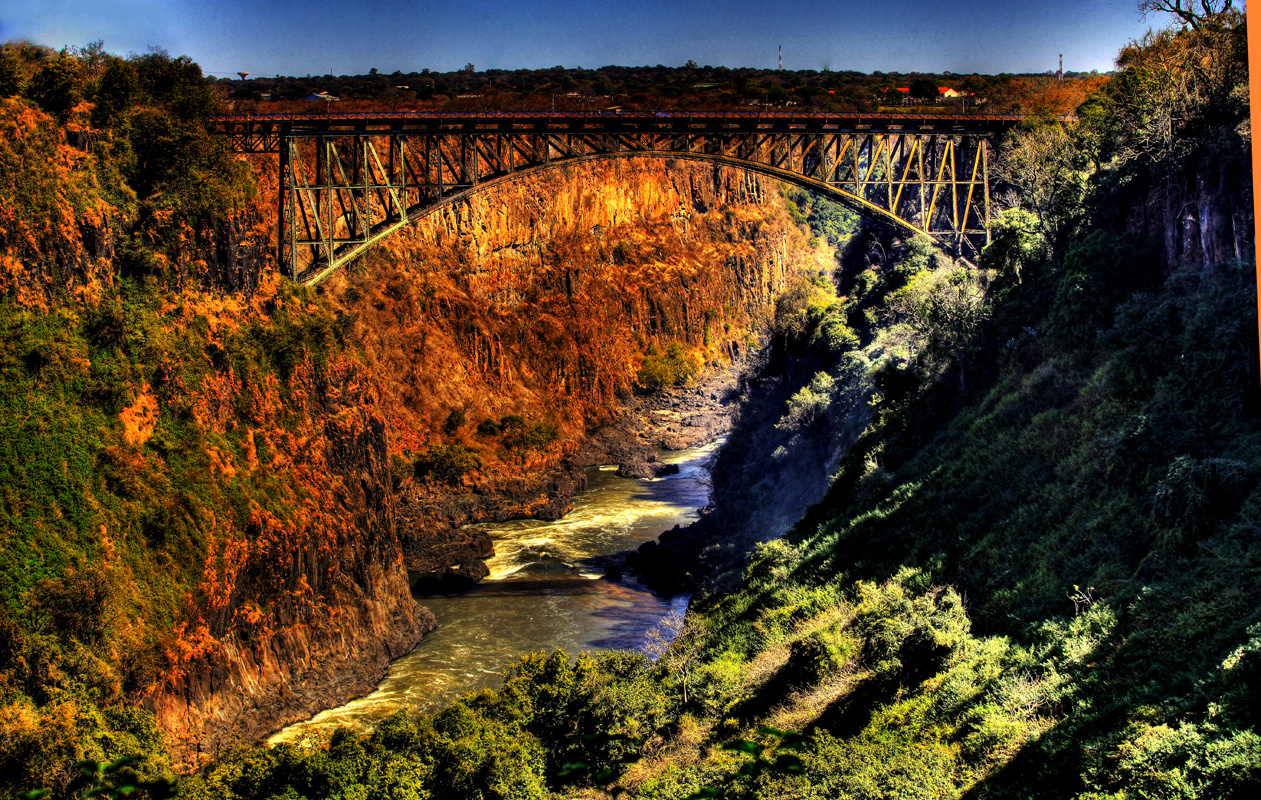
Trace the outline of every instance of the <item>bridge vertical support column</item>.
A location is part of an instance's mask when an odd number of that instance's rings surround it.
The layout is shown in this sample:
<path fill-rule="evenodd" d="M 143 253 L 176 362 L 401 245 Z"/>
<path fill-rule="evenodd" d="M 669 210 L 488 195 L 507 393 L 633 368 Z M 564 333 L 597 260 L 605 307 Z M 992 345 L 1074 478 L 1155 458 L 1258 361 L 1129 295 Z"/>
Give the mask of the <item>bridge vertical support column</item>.
<path fill-rule="evenodd" d="M 955 234 L 955 257 L 959 258 L 962 254 L 963 231 L 966 227 L 959 218 L 959 189 L 957 177 L 958 159 L 958 147 L 955 141 L 955 137 L 951 137 L 950 160 L 952 207 L 952 221 Z"/>
<path fill-rule="evenodd" d="M 285 180 L 288 185 L 289 194 L 285 219 L 289 233 L 288 254 L 291 280 L 297 280 L 297 226 L 296 211 L 297 192 L 294 177 L 294 163 L 296 152 L 296 139 L 291 136 L 286 138 L 283 148 L 286 153 L 286 169 Z"/>
<path fill-rule="evenodd" d="M 289 152 L 291 137 L 282 133 L 278 157 L 279 166 L 277 201 L 277 228 L 276 251 L 275 256 L 277 269 L 283 274 L 285 265 L 284 253 L 285 249 L 286 209 L 286 195 L 291 183 L 290 160 Z"/>
<path fill-rule="evenodd" d="M 917 134 L 917 157 L 919 200 L 920 227 L 926 230 L 928 225 L 926 201 L 926 177 L 924 161 L 924 134 Z"/>
<path fill-rule="evenodd" d="M 891 213 L 897 213 L 894 204 L 895 196 L 893 186 L 894 167 L 893 150 L 896 142 L 900 142 L 900 136 L 892 131 L 884 135 L 887 140 L 885 149 L 886 206 Z"/>
<path fill-rule="evenodd" d="M 983 193 L 985 232 L 985 242 L 987 246 L 991 243 L 991 234 L 988 224 L 991 220 L 991 212 L 988 167 L 988 157 L 989 141 L 988 137 L 980 137 L 983 184 Z"/>
<path fill-rule="evenodd" d="M 440 202 L 444 195 L 444 189 L 442 155 L 441 151 L 442 143 L 439 136 L 431 136 L 427 141 L 427 148 L 429 148 L 429 168 L 436 168 L 436 177 L 437 197 Z"/>

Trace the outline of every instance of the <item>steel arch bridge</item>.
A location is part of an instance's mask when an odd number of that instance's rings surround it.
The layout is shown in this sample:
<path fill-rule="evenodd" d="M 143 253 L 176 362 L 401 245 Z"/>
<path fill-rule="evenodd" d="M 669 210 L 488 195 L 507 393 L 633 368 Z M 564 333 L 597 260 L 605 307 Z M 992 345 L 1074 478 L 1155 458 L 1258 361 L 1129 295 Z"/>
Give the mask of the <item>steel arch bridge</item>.
<path fill-rule="evenodd" d="M 602 112 L 386 113 L 224 116 L 214 120 L 238 153 L 279 154 L 277 261 L 294 281 L 315 285 L 380 241 L 421 216 L 480 189 L 528 172 L 597 159 L 644 157 L 698 160 L 741 168 L 791 182 L 911 233 L 924 234 L 961 257 L 974 256 L 989 238 L 986 224 L 991 218 L 989 155 L 992 138 L 1024 117 L 928 114 L 820 114 L 787 112 Z"/>

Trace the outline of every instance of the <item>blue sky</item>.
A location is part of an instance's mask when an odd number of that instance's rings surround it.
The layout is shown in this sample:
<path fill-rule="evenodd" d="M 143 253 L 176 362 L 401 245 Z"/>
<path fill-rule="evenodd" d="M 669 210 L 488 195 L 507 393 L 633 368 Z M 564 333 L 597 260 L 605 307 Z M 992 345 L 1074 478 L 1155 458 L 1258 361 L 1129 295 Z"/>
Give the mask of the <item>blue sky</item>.
<path fill-rule="evenodd" d="M 783 45 L 785 68 L 875 71 L 1039 72 L 1054 68 L 1061 52 L 1066 70 L 1109 70 L 1119 48 L 1151 27 L 1169 24 L 1167 18 L 1140 19 L 1136 0 L 1063 0 L 1057 3 L 1004 0 L 830 0 L 748 0 L 676 2 L 661 0 L 171 0 L 0 0 L 0 39 L 26 39 L 58 48 L 103 39 L 106 51 L 123 54 L 160 46 L 175 55 L 190 55 L 208 74 L 229 75 L 244 69 L 256 75 L 359 74 L 375 67 L 382 72 L 456 69 L 471 61 L 479 69 L 664 65 L 680 66 L 690 59 L 703 65 L 770 68 L 776 65 L 777 47 Z"/>

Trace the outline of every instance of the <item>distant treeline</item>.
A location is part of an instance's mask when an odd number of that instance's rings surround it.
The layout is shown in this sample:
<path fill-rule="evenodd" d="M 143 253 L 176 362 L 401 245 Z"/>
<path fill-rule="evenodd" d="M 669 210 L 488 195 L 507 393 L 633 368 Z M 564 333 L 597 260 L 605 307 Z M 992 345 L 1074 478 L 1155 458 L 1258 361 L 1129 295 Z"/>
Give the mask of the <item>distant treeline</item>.
<path fill-rule="evenodd" d="M 121 111 L 119 103 L 132 100 L 124 71 L 141 69 L 156 60 L 175 61 L 188 77 L 204 84 L 223 109 L 238 112 L 286 112 L 310 109 L 312 103 L 338 103 L 339 110 L 597 110 L 613 107 L 679 110 L 698 109 L 799 108 L 814 111 L 871 111 L 904 105 L 950 108 L 953 112 L 1068 114 L 1109 79 L 1099 72 L 1067 72 L 1061 81 L 1054 73 L 982 75 L 978 74 L 784 70 L 699 66 L 690 61 L 683 66 L 522 69 L 478 71 L 473 63 L 453 72 L 423 71 L 385 74 L 374 68 L 366 75 L 280 76 L 202 76 L 201 68 L 187 57 L 173 59 L 163 50 L 121 58 L 108 54 L 99 40 L 82 47 L 69 46 L 59 50 L 26 42 L 5 43 L 0 61 L 0 93 L 7 97 L 22 92 L 56 114 L 63 114 L 82 98 L 107 107 L 96 115 Z"/>
<path fill-rule="evenodd" d="M 611 106 L 681 109 L 696 108 L 799 107 L 822 111 L 873 111 L 880 107 L 908 103 L 948 104 L 973 109 L 983 107 L 1039 113 L 1046 106 L 1060 113 L 1072 105 L 1056 99 L 1067 87 L 1077 102 L 1100 84 L 1100 73 L 1067 73 L 1062 83 L 1051 73 L 994 76 L 920 73 L 753 69 L 688 65 L 684 66 L 565 68 L 478 71 L 472 63 L 455 72 L 396 72 L 386 75 L 373 68 L 368 75 L 336 76 L 218 78 L 215 85 L 225 100 L 240 108 L 303 100 L 322 92 L 342 102 L 407 107 L 547 108 L 590 111 Z M 937 87 L 953 89 L 959 97 L 937 97 Z M 929 91 L 907 91 L 917 84 Z"/>

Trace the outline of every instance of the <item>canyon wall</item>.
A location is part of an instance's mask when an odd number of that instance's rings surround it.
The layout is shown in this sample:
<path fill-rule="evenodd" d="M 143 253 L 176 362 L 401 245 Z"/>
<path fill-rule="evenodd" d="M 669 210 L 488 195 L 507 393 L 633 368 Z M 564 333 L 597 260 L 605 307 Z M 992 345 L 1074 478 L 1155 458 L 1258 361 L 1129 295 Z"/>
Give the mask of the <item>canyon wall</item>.
<path fill-rule="evenodd" d="M 616 426 L 619 410 L 634 397 L 636 372 L 647 355 L 678 343 L 696 363 L 722 363 L 752 347 L 790 273 L 819 258 L 788 218 L 773 182 L 736 171 L 678 162 L 643 160 L 558 169 L 504 183 L 424 218 L 327 282 L 315 298 L 285 287 L 270 270 L 255 278 L 234 254 L 262 252 L 263 229 L 255 224 L 240 241 L 224 230 L 196 267 L 218 285 L 217 300 L 188 303 L 188 320 L 214 306 L 212 331 L 327 317 L 346 344 L 326 365 L 308 353 L 277 381 L 233 370 L 231 363 L 189 390 L 202 428 L 237 444 L 215 448 L 210 459 L 223 482 L 248 477 L 259 490 L 241 524 L 227 520 L 211 525 L 201 579 L 164 651 L 164 667 L 146 699 L 188 766 L 200 762 L 233 737 L 253 738 L 369 690 L 389 662 L 415 645 L 435 621 L 408 593 L 408 571 L 478 578 L 490 544 L 483 535 L 458 529 L 465 521 L 562 514 L 584 478 L 575 457 L 590 433 Z M 436 445 L 457 445 L 476 455 L 481 465 L 456 482 L 420 480 L 398 469 Z M 478 422 L 514 417 L 553 432 L 549 439 L 524 448 L 477 432 Z M 258 206 L 267 209 L 269 176 L 260 169 Z M 452 426 L 449 419 L 458 408 L 465 422 Z"/>
<path fill-rule="evenodd" d="M 697 430 L 677 429 L 613 452 L 591 441 L 619 428 L 618 415 L 635 401 L 636 373 L 644 360 L 675 345 L 698 364 L 718 365 L 739 357 L 754 343 L 773 313 L 774 300 L 794 271 L 828 268 L 828 254 L 808 248 L 803 232 L 790 221 L 774 181 L 740 171 L 680 160 L 632 159 L 559 167 L 493 186 L 425 217 L 328 281 L 323 292 L 340 311 L 355 318 L 354 332 L 383 392 L 381 408 L 397 451 L 411 458 L 436 446 L 457 446 L 475 455 L 481 465 L 453 485 L 406 481 L 402 489 L 405 546 L 414 571 L 466 573 L 488 543 L 456 528 L 463 523 L 526 516 L 553 518 L 568 508 L 568 498 L 583 485 L 579 466 L 642 456 L 652 447 L 695 442 Z M 556 426 L 559 435 L 547 446 L 515 449 L 483 427 L 510 416 Z"/>
<path fill-rule="evenodd" d="M 625 410 L 639 403 L 635 377 L 646 359 L 667 359 L 688 371 L 729 361 L 753 346 L 792 270 L 828 264 L 790 220 L 774 182 L 742 172 L 675 160 L 606 161 L 552 169 L 503 182 L 425 217 L 313 291 L 287 283 L 271 263 L 276 187 L 275 159 L 236 160 L 204 174 L 231 174 L 211 202 L 174 184 L 140 197 L 127 186 L 112 133 L 91 128 L 86 105 L 60 122 L 18 101 L 0 100 L 0 161 L 8 165 L 0 186 L 0 357 L 9 425 L 0 429 L 0 448 L 11 468 L 0 573 L 7 602 L 0 616 L 16 645 L 0 653 L 0 678 L 21 686 L 39 721 L 44 697 L 72 697 L 87 721 L 92 706 L 139 702 L 154 713 L 184 768 L 203 762 L 235 737 L 251 739 L 371 689 L 390 660 L 412 648 L 435 623 L 408 590 L 414 573 L 477 579 L 490 542 L 463 522 L 561 514 L 584 481 L 582 465 L 643 455 L 653 444 L 686 442 L 704 429 L 664 429 L 656 439 L 617 436 Z M 472 456 L 456 479 L 413 476 L 412 464 L 439 448 Z M 66 758 L 82 758 L 81 738 L 69 737 Z M 52 728 L 36 721 L 30 735 L 47 742 Z M 31 667 L 57 652 L 48 669 Z"/>

